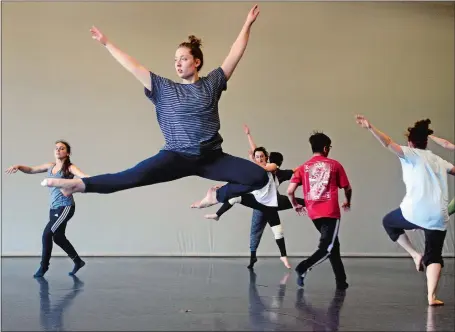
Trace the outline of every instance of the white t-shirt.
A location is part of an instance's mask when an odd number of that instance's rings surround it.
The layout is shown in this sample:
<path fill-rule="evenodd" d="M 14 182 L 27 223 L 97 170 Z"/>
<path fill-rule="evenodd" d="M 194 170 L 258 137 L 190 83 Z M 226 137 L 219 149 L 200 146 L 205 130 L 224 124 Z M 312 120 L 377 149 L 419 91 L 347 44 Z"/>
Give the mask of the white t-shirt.
<path fill-rule="evenodd" d="M 440 157 L 434 154 L 429 150 L 416 149 L 405 146 L 401 146 L 404 156 L 399 158 L 402 166 L 403 178 L 406 188 L 406 194 L 400 205 L 404 218 L 408 221 L 423 228 L 433 230 L 446 230 L 449 218 L 448 211 L 448 173 L 453 167 L 453 165 Z"/>
<path fill-rule="evenodd" d="M 273 177 L 272 173 L 271 172 L 267 172 L 269 179 L 268 183 L 262 188 L 251 192 L 254 195 L 257 202 L 267 206 L 274 207 L 278 207 L 277 190 L 279 184 L 277 179 Z"/>

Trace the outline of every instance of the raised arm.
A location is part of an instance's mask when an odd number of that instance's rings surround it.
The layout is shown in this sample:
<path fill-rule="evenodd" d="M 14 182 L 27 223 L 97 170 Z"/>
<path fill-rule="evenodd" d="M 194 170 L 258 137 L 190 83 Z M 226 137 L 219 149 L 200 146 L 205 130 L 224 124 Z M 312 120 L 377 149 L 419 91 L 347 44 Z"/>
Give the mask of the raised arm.
<path fill-rule="evenodd" d="M 122 51 L 109 41 L 107 37 L 99 31 L 96 27 L 92 27 L 90 30 L 93 39 L 99 41 L 122 66 L 136 77 L 150 92 L 152 88 L 151 83 L 150 71 L 138 63 L 135 59 Z"/>
<path fill-rule="evenodd" d="M 78 177 L 81 178 L 89 177 L 90 176 L 86 174 L 77 167 L 76 165 L 72 164 L 69 169 L 69 170 L 73 175 Z"/>
<path fill-rule="evenodd" d="M 445 148 L 450 150 L 455 151 L 455 145 L 447 140 L 437 137 L 433 135 L 429 135 L 429 138 L 435 142 L 437 144 Z"/>
<path fill-rule="evenodd" d="M 18 172 L 16 171 L 20 171 L 27 174 L 32 174 L 43 173 L 47 171 L 48 169 L 54 165 L 54 163 L 47 163 L 41 165 L 35 166 L 15 165 L 12 166 L 5 170 L 6 175 L 7 174 L 12 174 Z"/>
<path fill-rule="evenodd" d="M 244 131 L 247 136 L 249 142 L 250 148 L 253 152 L 257 147 L 256 144 L 255 144 L 251 135 L 249 127 L 246 125 L 244 125 Z"/>
<path fill-rule="evenodd" d="M 236 40 L 231 47 L 230 51 L 228 55 L 225 59 L 221 67 L 225 75 L 227 80 L 229 80 L 233 73 L 236 67 L 243 55 L 248 43 L 251 27 L 254 22 L 259 14 L 259 10 L 258 5 L 255 5 L 250 11 L 244 24 Z"/>
<path fill-rule="evenodd" d="M 373 135 L 383 146 L 387 148 L 395 154 L 400 157 L 404 157 L 404 154 L 401 148 L 397 143 L 393 142 L 391 138 L 384 133 L 380 131 L 372 125 L 370 123 L 364 116 L 360 115 L 356 115 L 356 121 L 360 126 L 369 130 Z"/>

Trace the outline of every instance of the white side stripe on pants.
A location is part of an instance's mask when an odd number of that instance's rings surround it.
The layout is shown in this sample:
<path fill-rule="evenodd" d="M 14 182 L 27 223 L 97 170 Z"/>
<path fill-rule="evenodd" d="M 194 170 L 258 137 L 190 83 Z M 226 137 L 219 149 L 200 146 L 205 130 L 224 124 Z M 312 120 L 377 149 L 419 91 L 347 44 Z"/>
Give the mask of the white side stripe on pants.
<path fill-rule="evenodd" d="M 54 234 L 55 232 L 61 224 L 66 218 L 71 208 L 71 206 L 66 206 L 63 210 L 61 214 L 52 226 L 51 229 L 51 230 Z"/>
<path fill-rule="evenodd" d="M 340 219 L 339 221 L 339 218 L 336 222 L 335 229 L 332 238 L 331 242 L 328 247 L 327 250 L 327 254 L 322 258 L 310 267 L 308 267 L 308 270 L 324 261 L 330 256 L 332 248 L 333 248 L 335 240 L 338 234 L 339 230 Z"/>

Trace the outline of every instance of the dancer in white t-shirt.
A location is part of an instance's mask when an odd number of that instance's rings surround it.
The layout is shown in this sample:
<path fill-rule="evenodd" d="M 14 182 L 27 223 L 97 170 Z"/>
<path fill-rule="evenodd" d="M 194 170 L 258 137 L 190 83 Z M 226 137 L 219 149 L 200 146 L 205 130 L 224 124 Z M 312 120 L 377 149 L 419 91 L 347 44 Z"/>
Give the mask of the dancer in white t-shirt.
<path fill-rule="evenodd" d="M 382 144 L 399 157 L 402 166 L 403 178 L 406 188 L 406 194 L 398 209 L 387 214 L 383 219 L 383 225 L 391 240 L 402 246 L 412 257 L 418 271 L 423 271 L 426 266 L 428 300 L 429 306 L 442 305 L 444 303 L 436 298 L 436 291 L 440 276 L 441 270 L 444 265 L 442 254 L 443 245 L 446 235 L 447 223 L 449 219 L 448 210 L 448 180 L 447 174 L 455 175 L 455 166 L 426 149 L 429 135 L 434 132 L 428 127 L 431 122 L 429 119 L 416 122 L 413 127 L 408 128 L 407 138 L 408 146 L 401 146 L 391 140 L 388 136 L 377 129 L 363 116 L 357 114 L 356 121 L 360 126 L 369 130 Z M 425 251 L 423 256 L 415 250 L 405 232 L 414 229 L 422 229 L 425 234 Z"/>

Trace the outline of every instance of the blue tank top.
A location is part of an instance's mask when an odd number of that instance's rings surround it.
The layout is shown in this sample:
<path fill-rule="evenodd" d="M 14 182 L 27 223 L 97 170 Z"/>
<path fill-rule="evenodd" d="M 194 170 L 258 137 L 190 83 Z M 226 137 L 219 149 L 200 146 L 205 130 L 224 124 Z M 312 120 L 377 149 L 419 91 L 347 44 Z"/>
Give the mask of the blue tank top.
<path fill-rule="evenodd" d="M 60 190 L 60 188 L 56 188 L 50 187 L 50 208 L 52 209 L 56 209 L 63 206 L 69 206 L 74 205 L 74 200 L 73 195 L 72 195 L 68 197 L 64 196 Z M 48 176 L 51 178 L 65 178 L 63 175 L 62 170 L 59 170 L 56 174 L 52 174 L 52 171 L 55 166 L 55 165 L 48 169 Z M 71 180 L 74 176 L 71 174 L 69 177 Z"/>

